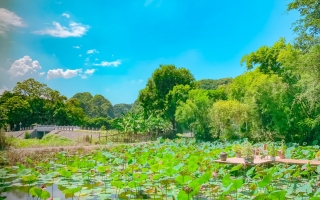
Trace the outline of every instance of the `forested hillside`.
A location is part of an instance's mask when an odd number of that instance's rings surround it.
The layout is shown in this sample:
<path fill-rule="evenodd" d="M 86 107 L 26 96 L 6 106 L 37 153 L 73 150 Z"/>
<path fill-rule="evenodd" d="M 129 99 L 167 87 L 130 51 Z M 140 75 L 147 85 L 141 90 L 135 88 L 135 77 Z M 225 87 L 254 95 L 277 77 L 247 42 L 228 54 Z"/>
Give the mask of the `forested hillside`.
<path fill-rule="evenodd" d="M 101 95 L 96 94 L 98 95 L 92 96 L 89 92 L 85 92 L 83 93 L 79 93 L 75 94 L 72 98 L 77 99 L 80 103 L 81 108 L 82 108 L 87 116 L 91 118 L 101 117 L 106 118 L 113 118 L 115 117 L 113 107 L 111 103 L 111 102 Z"/>
<path fill-rule="evenodd" d="M 115 118 L 119 118 L 120 117 L 124 114 L 127 114 L 131 109 L 133 105 L 134 104 L 127 104 L 121 103 L 123 104 L 116 104 L 113 106 L 114 114 Z"/>

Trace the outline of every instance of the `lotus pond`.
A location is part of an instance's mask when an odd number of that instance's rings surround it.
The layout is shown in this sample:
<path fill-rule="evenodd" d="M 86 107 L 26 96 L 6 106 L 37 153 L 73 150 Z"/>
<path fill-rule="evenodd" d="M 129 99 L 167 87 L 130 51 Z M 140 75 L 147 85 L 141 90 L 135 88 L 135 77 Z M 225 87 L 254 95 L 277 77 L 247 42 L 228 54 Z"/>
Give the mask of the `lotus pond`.
<path fill-rule="evenodd" d="M 25 164 L 19 164 L 15 166 L 5 166 L 0 169 L 0 199 L 129 199 L 180 199 L 184 200 L 193 199 L 205 200 L 214 199 L 275 199 L 279 200 L 286 199 L 305 199 L 320 200 L 320 166 L 301 165 L 271 164 L 262 166 L 232 165 L 215 164 L 214 160 L 219 159 L 220 152 L 224 149 L 230 157 L 236 155 L 231 151 L 232 143 L 197 143 L 193 140 L 182 139 L 165 141 L 161 139 L 153 143 L 143 144 L 138 144 L 134 146 L 125 145 L 115 146 L 108 149 L 96 150 L 86 154 L 80 151 L 73 153 L 66 151 L 48 154 L 41 162 L 27 159 Z M 287 156 L 294 158 L 313 159 L 315 152 L 319 151 L 319 146 L 293 146 L 287 149 Z"/>

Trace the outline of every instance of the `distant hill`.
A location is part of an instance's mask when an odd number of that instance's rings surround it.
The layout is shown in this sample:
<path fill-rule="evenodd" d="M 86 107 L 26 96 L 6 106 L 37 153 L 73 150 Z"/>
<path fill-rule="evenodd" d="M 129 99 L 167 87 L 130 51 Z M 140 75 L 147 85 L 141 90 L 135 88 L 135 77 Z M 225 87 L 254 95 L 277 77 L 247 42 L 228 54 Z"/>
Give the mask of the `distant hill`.
<path fill-rule="evenodd" d="M 134 104 L 126 104 L 122 103 L 120 104 L 116 104 L 113 106 L 114 114 L 115 117 L 118 118 L 122 116 L 122 113 L 126 114 L 127 113 L 130 111 L 133 105 Z"/>
<path fill-rule="evenodd" d="M 74 98 L 80 101 L 80 105 L 86 114 L 87 115 L 92 118 L 100 117 L 109 118 L 113 118 L 115 117 L 113 107 L 110 101 L 101 95 L 97 95 L 93 96 L 88 92 L 82 92 L 84 93 L 79 93 L 75 94 L 72 98 Z"/>
<path fill-rule="evenodd" d="M 218 86 L 223 85 L 227 85 L 233 81 L 233 79 L 231 78 L 224 78 L 220 79 L 203 79 L 195 82 L 198 84 L 198 88 L 201 89 L 210 90 L 214 90 L 218 88 Z"/>

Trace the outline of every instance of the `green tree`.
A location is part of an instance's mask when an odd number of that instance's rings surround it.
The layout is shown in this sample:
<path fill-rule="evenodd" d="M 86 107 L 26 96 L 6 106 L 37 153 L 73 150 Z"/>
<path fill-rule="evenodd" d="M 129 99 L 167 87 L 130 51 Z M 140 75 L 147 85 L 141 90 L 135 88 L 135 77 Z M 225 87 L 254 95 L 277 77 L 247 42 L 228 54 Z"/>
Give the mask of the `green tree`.
<path fill-rule="evenodd" d="M 287 11 L 297 10 L 300 14 L 300 19 L 297 20 L 294 24 L 294 32 L 298 34 L 298 36 L 296 39 L 296 43 L 299 48 L 305 51 L 307 51 L 311 49 L 311 47 L 317 44 L 320 44 L 320 8 L 320 4 L 318 0 L 293 0 L 292 2 L 287 5 Z"/>
<path fill-rule="evenodd" d="M 212 90 L 216 90 L 219 86 L 226 85 L 230 84 L 231 83 L 233 79 L 231 78 L 222 78 L 220 79 L 216 79 L 218 80 L 212 79 L 204 79 L 197 81 L 196 82 L 197 88 L 199 89 Z"/>
<path fill-rule="evenodd" d="M 193 86 L 195 80 L 193 76 L 190 71 L 184 68 L 177 68 L 173 65 L 160 65 L 160 67 L 153 72 L 152 76 L 147 83 L 146 88 L 140 91 L 138 99 L 144 109 L 145 114 L 146 116 L 153 113 L 157 115 L 159 114 L 165 116 L 165 111 L 168 103 L 167 98 L 167 94 L 177 85 L 188 85 Z M 175 129 L 176 122 L 174 114 L 170 116 L 167 115 L 168 119 L 171 121 L 173 129 Z"/>
<path fill-rule="evenodd" d="M 251 119 L 251 110 L 249 105 L 241 103 L 235 100 L 219 100 L 213 104 L 213 106 L 209 113 L 211 120 L 211 124 L 213 128 L 214 134 L 217 138 L 222 137 L 228 139 L 237 139 L 243 137 L 248 137 L 248 124 Z M 241 129 L 243 125 L 245 129 L 245 134 L 242 134 Z"/>
<path fill-rule="evenodd" d="M 175 115 L 178 122 L 187 127 L 194 133 L 197 139 L 206 140 L 211 140 L 210 130 L 209 123 L 210 125 L 210 120 L 208 115 L 209 109 L 212 104 L 213 100 L 209 97 L 209 91 L 196 89 L 189 91 L 188 98 L 185 103 L 181 101 L 179 106 L 177 107 Z"/>
<path fill-rule="evenodd" d="M 13 127 L 14 123 L 17 126 L 20 122 L 24 124 L 23 125 L 24 127 L 27 123 L 28 125 L 28 116 L 30 116 L 31 111 L 29 103 L 21 97 L 19 96 L 14 96 L 10 98 L 5 102 L 5 103 L 1 105 L 1 110 L 6 110 L 7 112 L 7 122 Z"/>

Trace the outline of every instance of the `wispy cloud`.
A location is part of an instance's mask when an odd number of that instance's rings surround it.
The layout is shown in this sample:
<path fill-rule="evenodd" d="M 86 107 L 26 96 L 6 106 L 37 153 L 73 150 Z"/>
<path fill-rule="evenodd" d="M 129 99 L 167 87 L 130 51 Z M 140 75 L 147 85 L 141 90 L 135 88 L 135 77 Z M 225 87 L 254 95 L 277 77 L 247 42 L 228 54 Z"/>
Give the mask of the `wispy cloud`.
<path fill-rule="evenodd" d="M 92 75 L 96 70 L 97 69 L 88 69 L 83 73 L 87 75 Z"/>
<path fill-rule="evenodd" d="M 60 23 L 54 21 L 53 23 L 52 23 L 54 27 L 49 28 L 42 30 L 37 31 L 33 32 L 36 34 L 43 35 L 49 35 L 55 37 L 65 38 L 70 37 L 80 37 L 84 35 L 85 35 L 89 28 L 89 26 L 80 24 L 81 23 L 71 22 L 69 23 L 69 27 L 61 26 Z"/>
<path fill-rule="evenodd" d="M 73 46 L 73 48 L 80 49 L 80 46 Z"/>
<path fill-rule="evenodd" d="M 25 27 L 26 25 L 21 18 L 17 15 L 15 13 L 3 8 L 0 8 L 0 35 L 4 35 L 6 31 L 7 31 L 12 27 Z"/>
<path fill-rule="evenodd" d="M 95 49 L 90 49 L 92 50 L 88 50 L 87 53 L 88 54 L 100 53 Z"/>
<path fill-rule="evenodd" d="M 67 18 L 70 18 L 70 15 L 66 13 L 64 13 L 61 15 Z"/>
<path fill-rule="evenodd" d="M 102 61 L 102 62 L 98 64 L 96 63 L 92 65 L 96 66 L 100 66 L 105 67 L 112 66 L 116 67 L 120 65 L 121 64 L 121 60 L 118 60 L 110 62 L 106 61 Z"/>
<path fill-rule="evenodd" d="M 62 78 L 67 79 L 72 78 L 79 75 L 81 72 L 82 74 L 82 69 L 78 69 L 72 70 L 68 69 L 64 71 L 65 70 L 58 68 L 60 69 L 56 69 L 50 70 L 47 72 L 47 77 L 45 77 L 49 80 L 50 79 L 58 78 Z"/>

